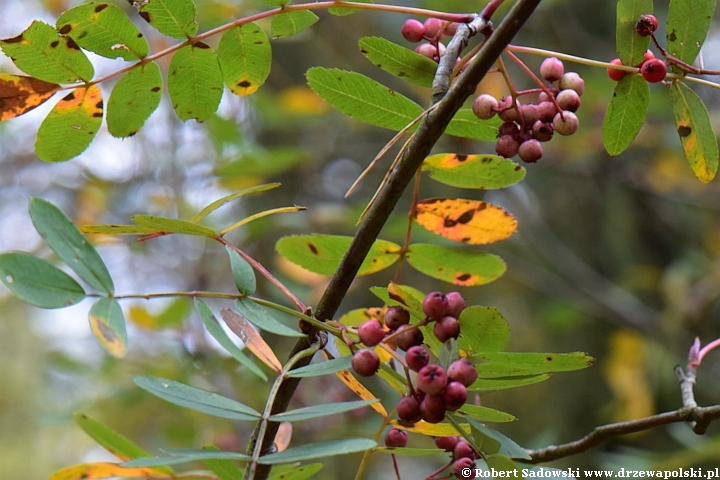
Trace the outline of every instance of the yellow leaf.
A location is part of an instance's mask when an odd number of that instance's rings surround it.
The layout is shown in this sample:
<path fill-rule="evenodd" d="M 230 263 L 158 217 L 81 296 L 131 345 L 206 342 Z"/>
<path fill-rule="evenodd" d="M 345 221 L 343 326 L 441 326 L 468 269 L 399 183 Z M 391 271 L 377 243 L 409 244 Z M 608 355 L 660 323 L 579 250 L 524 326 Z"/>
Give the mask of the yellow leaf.
<path fill-rule="evenodd" d="M 408 427 L 401 424 L 396 420 L 392 420 L 390 424 L 400 429 L 428 436 L 455 436 L 459 434 L 456 429 L 452 424 L 446 423 L 431 424 L 424 421 L 416 422 L 413 427 Z M 460 424 L 467 433 L 470 433 L 471 429 L 469 424 Z"/>
<path fill-rule="evenodd" d="M 261 361 L 277 373 L 282 370 L 282 365 L 275 355 L 273 351 L 258 332 L 253 327 L 244 317 L 229 309 L 223 308 L 220 313 L 228 326 L 243 342 L 248 349 Z"/>
<path fill-rule="evenodd" d="M 103 117 L 103 100 L 100 88 L 96 85 L 92 85 L 87 88 L 78 88 L 59 101 L 54 110 L 59 114 L 75 112 L 78 107 L 85 111 L 87 117 Z"/>
<path fill-rule="evenodd" d="M 291 113 L 311 115 L 322 115 L 331 109 L 330 105 L 323 100 L 307 86 L 294 86 L 285 89 L 281 92 L 279 100 L 284 109 Z"/>
<path fill-rule="evenodd" d="M 149 330 L 153 330 L 157 329 L 158 325 L 157 318 L 150 313 L 147 309 L 140 305 L 132 305 L 128 310 L 128 319 L 137 325 Z"/>
<path fill-rule="evenodd" d="M 59 90 L 59 85 L 47 82 L 31 77 L 6 74 L 0 74 L 0 121 L 2 121 L 19 116 L 33 109 L 43 103 Z"/>
<path fill-rule="evenodd" d="M 363 400 L 373 400 L 377 398 L 365 387 L 348 371 L 344 370 L 336 373 L 339 379 L 351 390 Z M 379 401 L 368 405 L 384 417 L 388 416 L 387 412 Z M 323 351 L 324 355 L 329 359 L 327 352 Z"/>
<path fill-rule="evenodd" d="M 126 478 L 151 477 L 154 479 L 166 479 L 173 478 L 173 475 L 161 470 L 149 467 L 131 468 L 125 468 L 113 463 L 98 462 L 96 463 L 89 463 L 72 466 L 57 471 L 50 475 L 49 480 L 73 480 L 104 479 L 116 477 Z"/>
<path fill-rule="evenodd" d="M 434 233 L 455 241 L 470 244 L 486 244 L 505 239 L 514 233 L 517 228 L 517 220 L 509 213 L 500 207 L 485 202 L 461 199 L 453 199 L 442 198 L 426 200 L 419 202 L 416 209 L 415 218 L 420 225 Z"/>

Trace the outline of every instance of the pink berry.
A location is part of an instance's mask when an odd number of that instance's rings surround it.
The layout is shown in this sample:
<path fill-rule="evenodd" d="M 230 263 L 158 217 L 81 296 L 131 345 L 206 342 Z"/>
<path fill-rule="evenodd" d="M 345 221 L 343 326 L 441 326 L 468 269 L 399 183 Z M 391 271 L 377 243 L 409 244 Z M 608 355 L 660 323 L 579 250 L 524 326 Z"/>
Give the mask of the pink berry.
<path fill-rule="evenodd" d="M 577 117 L 574 113 L 570 112 L 558 112 L 553 120 L 553 126 L 556 132 L 561 135 L 566 136 L 571 135 L 576 132 L 579 125 L 579 121 Z"/>
<path fill-rule="evenodd" d="M 453 473 L 456 477 L 461 478 L 470 478 L 474 475 L 474 471 L 476 466 L 472 459 L 465 457 L 463 457 L 454 462 L 453 467 Z M 468 469 L 471 473 L 470 476 L 467 475 Z"/>
<path fill-rule="evenodd" d="M 538 104 L 538 116 L 540 121 L 547 122 L 551 122 L 557 112 L 557 108 L 552 101 L 543 101 Z"/>
<path fill-rule="evenodd" d="M 442 28 L 445 22 L 442 20 L 435 18 L 429 18 L 425 20 L 424 25 L 425 35 L 431 38 L 436 37 Z"/>
<path fill-rule="evenodd" d="M 424 367 L 429 364 L 430 357 L 428 351 L 422 346 L 417 345 L 409 348 L 406 353 L 405 358 L 408 368 L 414 371 L 418 371 Z"/>
<path fill-rule="evenodd" d="M 420 405 L 421 418 L 428 423 L 440 423 L 445 417 L 446 409 L 444 397 L 443 395 L 426 395 Z"/>
<path fill-rule="evenodd" d="M 409 350 L 411 347 L 422 344 L 424 337 L 419 328 L 412 328 L 408 325 L 403 325 L 398 328 L 399 334 L 395 338 L 395 342 L 397 347 L 405 351 Z"/>
<path fill-rule="evenodd" d="M 373 351 L 369 349 L 361 349 L 354 353 L 351 362 L 352 368 L 358 375 L 368 377 L 374 375 L 380 367 L 380 360 L 377 354 Z"/>
<path fill-rule="evenodd" d="M 571 89 L 576 91 L 580 95 L 584 94 L 585 87 L 584 80 L 575 72 L 569 72 L 564 74 L 561 78 L 558 83 L 558 89 L 563 90 Z"/>
<path fill-rule="evenodd" d="M 440 292 L 430 292 L 423 301 L 422 307 L 423 311 L 428 318 L 437 320 L 447 315 L 449 304 L 447 298 Z"/>
<path fill-rule="evenodd" d="M 448 452 L 453 451 L 459 440 L 459 436 L 451 436 L 447 437 L 435 437 L 434 441 L 437 447 Z"/>
<path fill-rule="evenodd" d="M 478 376 L 477 370 L 475 368 L 470 362 L 465 359 L 461 359 L 452 363 L 449 367 L 447 373 L 448 378 L 453 381 L 458 382 L 467 387 L 473 384 L 476 380 Z"/>
<path fill-rule="evenodd" d="M 398 417 L 403 421 L 407 423 L 413 424 L 420 420 L 420 404 L 417 399 L 411 396 L 404 396 L 398 401 L 397 408 Z"/>
<path fill-rule="evenodd" d="M 420 21 L 413 19 L 406 20 L 401 29 L 401 33 L 406 40 L 410 42 L 415 43 L 420 42 L 425 34 L 425 29 L 424 25 Z"/>
<path fill-rule="evenodd" d="M 607 71 L 609 78 L 617 82 L 621 80 L 627 73 L 626 71 L 610 68 L 608 68 Z M 618 58 L 614 58 L 610 63 L 614 65 L 623 65 L 621 60 Z"/>
<path fill-rule="evenodd" d="M 555 57 L 545 58 L 540 67 L 540 72 L 543 78 L 549 82 L 553 82 L 559 80 L 563 76 L 564 72 L 564 63 Z"/>
<path fill-rule="evenodd" d="M 529 126 L 531 127 L 539 118 L 539 114 L 537 105 L 531 104 L 526 104 L 521 106 L 522 118 L 526 127 Z"/>
<path fill-rule="evenodd" d="M 556 100 L 559 106 L 565 111 L 569 111 L 574 112 L 578 110 L 581 104 L 580 96 L 575 91 L 571 89 L 567 89 L 562 91 L 557 95 Z"/>
<path fill-rule="evenodd" d="M 443 391 L 447 384 L 448 380 L 447 374 L 443 368 L 436 364 L 431 364 L 424 367 L 418 372 L 417 381 L 417 389 L 429 395 L 438 395 Z"/>
<path fill-rule="evenodd" d="M 358 336 L 363 344 L 369 347 L 379 344 L 385 338 L 385 333 L 379 321 L 374 319 L 364 322 L 358 329 Z"/>
<path fill-rule="evenodd" d="M 645 61 L 652 59 L 656 58 L 655 57 L 654 53 L 650 50 L 649 49 L 644 53 L 644 57 L 642 62 L 636 65 L 634 65 L 638 68 L 640 68 Z"/>
<path fill-rule="evenodd" d="M 401 307 L 397 306 L 392 307 L 388 308 L 384 316 L 384 322 L 387 327 L 391 330 L 395 330 L 402 325 L 408 324 L 410 320 L 410 316 L 409 312 Z"/>
<path fill-rule="evenodd" d="M 541 142 L 546 142 L 552 139 L 553 133 L 553 128 L 552 124 L 537 120 L 533 126 L 532 131 L 532 137 L 537 140 Z"/>
<path fill-rule="evenodd" d="M 510 158 L 517 154 L 520 144 L 514 135 L 503 135 L 497 140 L 495 150 L 497 154 L 505 158 Z"/>
<path fill-rule="evenodd" d="M 518 125 L 513 122 L 505 122 L 500 125 L 498 132 L 499 137 L 506 135 L 513 135 L 519 133 Z"/>
<path fill-rule="evenodd" d="M 400 448 L 404 448 L 407 444 L 408 436 L 407 432 L 393 427 L 387 433 L 385 437 L 385 446 L 390 447 Z"/>
<path fill-rule="evenodd" d="M 538 140 L 534 139 L 529 139 L 520 144 L 518 151 L 518 155 L 523 162 L 530 163 L 534 163 L 542 157 L 543 153 L 543 149 L 541 144 Z"/>
<path fill-rule="evenodd" d="M 453 450 L 453 459 L 458 460 L 462 458 L 467 458 L 471 459 L 475 458 L 475 453 L 473 449 L 467 441 L 463 439 L 460 439 Z"/>
<path fill-rule="evenodd" d="M 519 114 L 517 109 L 511 106 L 510 106 L 503 110 L 498 114 L 501 119 L 505 122 L 518 122 L 520 119 Z"/>
<path fill-rule="evenodd" d="M 460 293 L 456 291 L 452 291 L 445 295 L 449 306 L 448 315 L 453 317 L 458 318 L 466 306 L 465 300 Z"/>
<path fill-rule="evenodd" d="M 427 43 L 422 43 L 416 47 L 414 51 L 419 54 L 427 57 L 431 59 L 436 59 L 438 51 L 434 45 Z"/>
<path fill-rule="evenodd" d="M 646 61 L 642 64 L 641 73 L 645 80 L 650 83 L 658 83 L 665 79 L 667 72 L 667 65 L 660 59 L 655 58 Z"/>
<path fill-rule="evenodd" d="M 636 22 L 635 29 L 638 34 L 643 37 L 649 36 L 657 30 L 659 24 L 657 19 L 654 15 L 646 14 L 641 16 L 639 20 Z"/>
<path fill-rule="evenodd" d="M 444 32 L 444 34 L 451 37 L 455 35 L 456 32 L 459 25 L 459 23 L 457 22 L 452 22 L 447 25 L 447 26 Z"/>
<path fill-rule="evenodd" d="M 487 120 L 494 117 L 498 108 L 498 101 L 493 96 L 486 94 L 481 94 L 475 98 L 472 104 L 472 111 L 477 117 L 483 120 Z"/>
<path fill-rule="evenodd" d="M 455 318 L 450 316 L 446 316 L 436 322 L 433 328 L 433 331 L 436 337 L 440 342 L 444 342 L 452 338 L 457 338 L 460 333 L 460 326 L 458 320 Z"/>
<path fill-rule="evenodd" d="M 444 391 L 444 398 L 447 410 L 451 411 L 455 411 L 466 403 L 468 396 L 467 388 L 459 382 L 453 381 L 448 383 Z"/>

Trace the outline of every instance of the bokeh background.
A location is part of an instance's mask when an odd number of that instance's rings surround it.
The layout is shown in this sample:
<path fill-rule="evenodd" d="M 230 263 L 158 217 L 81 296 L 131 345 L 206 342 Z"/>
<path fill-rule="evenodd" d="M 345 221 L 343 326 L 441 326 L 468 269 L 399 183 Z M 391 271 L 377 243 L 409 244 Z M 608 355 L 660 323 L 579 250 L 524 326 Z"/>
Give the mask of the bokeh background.
<path fill-rule="evenodd" d="M 681 404 L 673 366 L 683 363 L 696 335 L 706 344 L 720 335 L 720 189 L 716 181 L 702 185 L 687 167 L 674 129 L 666 87 L 651 85 L 651 104 L 646 125 L 629 151 L 614 159 L 603 151 L 600 126 L 614 86 L 603 69 L 567 64 L 565 69 L 579 71 L 586 81 L 578 134 L 550 141 L 540 162 L 529 166 L 526 181 L 503 191 L 460 191 L 424 179 L 420 195 L 480 198 L 504 206 L 519 219 L 519 231 L 508 240 L 479 249 L 501 255 L 508 264 L 507 274 L 490 285 L 459 289 L 469 303 L 498 307 L 513 328 L 509 351 L 557 352 L 586 351 L 598 360 L 589 370 L 554 375 L 549 381 L 523 388 L 483 394 L 482 404 L 515 414 L 518 422 L 493 426 L 529 449 L 574 440 L 601 424 L 677 409 Z M 373 193 L 390 161 L 386 159 L 348 200 L 343 197 L 349 185 L 394 133 L 361 124 L 330 109 L 304 86 L 304 71 L 315 65 L 360 71 L 427 105 L 429 91 L 404 84 L 368 63 L 356 45 L 362 36 L 381 36 L 405 45 L 398 30 L 407 16 L 366 12 L 338 18 L 319 11 L 321 21 L 300 36 L 272 42 L 274 61 L 268 82 L 256 95 L 241 99 L 226 93 L 217 115 L 203 124 L 179 122 L 166 99 L 138 135 L 126 140 L 113 139 L 104 129 L 82 156 L 62 164 L 43 164 L 33 153 L 34 136 L 50 105 L 0 125 L 0 251 L 22 250 L 53 258 L 34 230 L 26 210 L 30 196 L 41 196 L 57 204 L 79 224 L 128 223 L 131 215 L 142 213 L 188 218 L 210 201 L 237 189 L 262 182 L 280 181 L 282 188 L 226 206 L 208 219 L 215 225 L 225 225 L 264 209 L 295 204 L 309 207 L 307 211 L 264 218 L 229 236 L 274 272 L 311 306 L 317 301 L 328 280 L 290 265 L 274 252 L 275 240 L 287 234 L 319 232 L 351 235 L 360 212 Z M 166 403 L 133 386 L 132 374 L 151 374 L 182 381 L 227 395 L 260 409 L 269 388 L 244 371 L 209 340 L 187 301 L 124 301 L 130 332 L 128 357 L 119 361 L 106 355 L 92 337 L 86 320 L 90 301 L 60 311 L 42 311 L 21 303 L 0 285 L 0 480 L 42 479 L 58 468 L 81 462 L 112 459 L 73 423 L 72 412 L 83 412 L 110 425 L 155 454 L 163 447 L 186 448 L 212 443 L 226 449 L 244 450 L 252 426 L 201 415 Z M 94 238 L 120 293 L 234 289 L 225 251 L 217 244 L 197 238 L 170 236 L 140 244 L 132 238 Z M 563 468 L 643 468 L 714 467 L 720 463 L 718 426 L 700 438 L 680 424 L 607 441 L 594 450 L 551 464 Z M 615 1 L 545 0 L 514 43 L 607 61 L 614 58 Z M 35 18 L 52 23 L 62 11 L 80 2 L 65 0 L 3 0 L 0 4 L 0 38 L 16 36 Z M 373 434 L 381 419 L 369 410 L 295 425 L 294 438 L 304 441 Z M 202 31 L 267 8 L 257 0 L 196 0 Z M 293 406 L 354 399 L 347 389 L 333 377 L 302 382 Z M 720 397 L 720 355 L 712 352 L 701 366 L 696 393 L 700 405 L 715 404 Z M 389 283 L 394 269 L 356 280 L 340 311 L 381 305 L 367 288 Z M 408 479 L 427 475 L 445 460 L 441 456 L 400 460 L 400 470 Z M 434 152 L 491 153 L 493 145 L 445 136 Z M 383 231 L 382 238 L 402 243 L 410 201 L 406 196 Z M 329 459 L 318 478 L 350 479 L 360 457 Z M 479 11 L 484 3 L 453 0 L 426 0 L 404 4 L 456 12 Z M 405 267 L 399 280 L 424 291 L 453 289 Z M 124 1 L 109 0 L 128 11 L 157 51 L 174 41 L 153 32 Z M 713 25 L 702 58 L 708 67 L 719 68 L 717 25 Z M 376 455 L 366 478 L 395 478 L 389 457 Z M 498 75 L 490 75 L 478 89 L 499 96 L 506 92 Z M 718 125 L 718 90 L 699 89 Z M 93 57 L 98 76 L 119 69 L 123 62 Z M 394 395 L 372 379 L 366 384 L 392 407 Z M 285 301 L 269 284 L 260 281 L 259 294 L 276 301 Z M 440 238 L 415 227 L 412 239 L 441 242 Z M 292 344 L 286 340 L 270 339 L 281 359 Z M 668 2 L 658 0 L 655 12 L 663 25 Z M 530 86 L 529 79 L 513 69 L 516 86 Z M 16 72 L 8 59 L 0 56 L 0 72 Z M 430 446 L 429 440 L 411 436 L 410 446 Z M 541 57 L 522 56 L 531 67 L 538 68 Z M 107 99 L 113 82 L 101 85 Z M 215 310 L 227 304 L 209 302 Z"/>

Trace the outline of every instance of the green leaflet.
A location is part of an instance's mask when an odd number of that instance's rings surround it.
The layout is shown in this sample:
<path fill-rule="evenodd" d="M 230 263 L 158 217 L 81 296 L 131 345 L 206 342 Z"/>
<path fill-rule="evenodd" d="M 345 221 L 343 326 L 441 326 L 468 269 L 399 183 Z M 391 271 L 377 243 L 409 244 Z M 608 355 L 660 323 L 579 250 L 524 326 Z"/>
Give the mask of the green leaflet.
<path fill-rule="evenodd" d="M 480 352 L 472 358 L 486 361 L 475 366 L 480 378 L 496 378 L 534 375 L 564 371 L 571 371 L 586 368 L 594 363 L 594 358 L 580 352 L 561 354 L 498 352 Z"/>
<path fill-rule="evenodd" d="M 16 37 L 0 40 L 0 47 L 5 55 L 11 58 L 17 67 L 27 74 L 44 81 L 55 83 L 74 83 L 81 80 L 88 81 L 93 77 L 94 73 L 93 65 L 72 38 L 61 36 L 55 28 L 41 21 L 34 21 L 26 30 Z"/>
<path fill-rule="evenodd" d="M 264 308 L 247 298 L 236 299 L 236 305 L 240 314 L 248 321 L 262 330 L 278 335 L 294 337 L 302 337 L 306 335 L 293 329 L 280 322 Z"/>
<path fill-rule="evenodd" d="M 193 119 L 202 122 L 214 114 L 218 107 L 223 93 L 223 84 L 222 75 L 216 54 L 208 45 L 202 42 L 197 43 L 183 47 L 174 54 L 170 64 L 168 76 L 168 89 L 175 112 L 182 121 Z"/>
<path fill-rule="evenodd" d="M 486 422 L 499 422 L 497 423 L 511 422 L 517 420 L 517 418 L 510 414 L 487 407 L 467 403 L 459 408 L 458 412 L 466 415 L 479 421 Z"/>
<path fill-rule="evenodd" d="M 234 452 L 195 449 L 186 449 L 182 450 L 173 450 L 169 452 L 173 456 L 159 457 L 139 458 L 122 463 L 120 466 L 128 468 L 139 467 L 151 467 L 173 465 L 208 460 L 206 459 L 245 461 L 249 461 L 251 457 L 245 454 Z"/>
<path fill-rule="evenodd" d="M 637 65 L 643 62 L 645 52 L 647 51 L 650 41 L 650 37 L 642 37 L 637 34 L 635 30 L 635 24 L 642 14 L 653 14 L 653 0 L 619 0 L 617 4 L 617 14 L 616 43 L 618 55 L 624 65 Z"/>
<path fill-rule="evenodd" d="M 472 428 L 473 436 L 478 443 L 482 445 L 483 450 L 487 453 L 503 455 L 512 458 L 529 460 L 531 458 L 527 451 L 512 440 L 499 432 L 486 427 L 472 418 L 466 417 Z M 495 443 L 496 448 L 486 448 Z M 507 466 L 507 463 L 502 464 Z"/>
<path fill-rule="evenodd" d="M 107 124 L 108 130 L 113 136 L 122 138 L 132 136 L 140 129 L 147 119 L 158 107 L 162 97 L 163 81 L 159 66 L 153 61 L 129 71 L 118 80 L 113 89 L 107 107 Z"/>
<path fill-rule="evenodd" d="M 244 471 L 236 466 L 231 460 L 223 459 L 215 459 L 206 458 L 203 461 L 208 468 L 210 470 L 222 480 L 241 480 Z M 220 450 L 213 445 L 202 446 L 202 450 L 214 451 L 216 452 Z"/>
<path fill-rule="evenodd" d="M 104 349 L 114 357 L 121 358 L 125 356 L 128 341 L 127 336 L 125 320 L 122 309 L 117 300 L 110 298 L 99 298 L 91 308 L 89 312 L 89 320 L 92 332 Z"/>
<path fill-rule="evenodd" d="M 252 22 L 229 30 L 223 34 L 218 47 L 218 58 L 225 84 L 234 94 L 242 96 L 250 95 L 259 89 L 265 81 L 270 71 L 272 59 L 271 46 L 266 34 L 258 24 Z"/>
<path fill-rule="evenodd" d="M 271 35 L 275 38 L 286 38 L 297 34 L 315 24 L 320 18 L 310 10 L 299 10 L 285 13 L 273 16 L 271 23 Z"/>
<path fill-rule="evenodd" d="M 463 108 L 458 111 L 446 128 L 445 133 L 451 135 L 466 138 L 471 138 L 479 140 L 496 141 L 498 128 L 502 122 L 497 116 L 489 120 L 481 120 L 474 114 L 470 108 Z"/>
<path fill-rule="evenodd" d="M 699 53 L 711 24 L 716 4 L 716 0 L 671 0 L 669 6 L 666 31 L 667 39 L 666 49 L 670 54 L 684 62 L 692 64 Z"/>
<path fill-rule="evenodd" d="M 510 339 L 510 327 L 498 310 L 494 308 L 481 306 L 468 306 L 461 314 L 459 318 L 462 333 L 458 340 L 458 348 L 464 355 L 471 357 L 484 352 L 499 352 L 506 348 Z"/>
<path fill-rule="evenodd" d="M 362 438 L 352 438 L 348 439 L 343 439 L 333 440 L 304 445 L 288 449 L 282 452 L 261 456 L 259 460 L 259 464 L 270 465 L 308 460 L 365 451 L 376 446 L 376 442 L 370 439 Z"/>
<path fill-rule="evenodd" d="M 289 422 L 300 421 L 343 413 L 358 409 L 379 401 L 378 399 L 357 401 L 343 402 L 328 404 L 322 404 L 290 410 L 270 416 L 269 420 L 279 422 L 287 421 Z"/>
<path fill-rule="evenodd" d="M 406 256 L 408 262 L 412 267 L 428 276 L 442 280 L 455 285 L 466 286 L 473 286 L 485 284 L 493 281 L 500 277 L 506 270 L 505 262 L 499 257 L 492 254 L 465 249 L 452 248 L 431 244 L 412 244 Z"/>
<path fill-rule="evenodd" d="M 281 183 L 270 183 L 268 184 L 258 185 L 241 190 L 225 196 L 219 199 L 214 201 L 205 207 L 191 219 L 191 222 L 196 223 L 200 221 L 208 215 L 226 204 L 236 199 L 248 194 L 259 193 L 279 187 Z"/>
<path fill-rule="evenodd" d="M 697 178 L 706 183 L 710 182 L 714 178 L 718 168 L 718 158 L 719 154 L 717 140 L 715 136 L 707 109 L 698 95 L 682 82 L 676 80 L 671 83 L 670 96 L 676 128 L 680 138 L 686 158 Z"/>
<path fill-rule="evenodd" d="M 30 203 L 30 215 L 35 228 L 61 260 L 67 264 L 80 278 L 96 289 L 108 294 L 113 294 L 114 285 L 106 266 L 97 252 L 88 242 L 66 215 L 55 206 L 49 202 L 40 198 L 33 198 Z"/>
<path fill-rule="evenodd" d="M 355 13 L 360 10 L 356 8 L 338 7 L 330 8 L 327 10 L 330 14 L 338 16 L 346 16 Z M 354 3 L 373 3 L 373 0 L 359 0 Z"/>
<path fill-rule="evenodd" d="M 335 235 L 313 234 L 311 235 L 294 235 L 281 238 L 276 244 L 276 250 L 284 257 L 303 268 L 322 275 L 331 276 L 335 271 L 352 241 L 352 237 Z M 358 275 L 366 275 L 380 271 L 390 266 L 399 259 L 400 246 L 388 241 L 376 240 L 360 268 Z"/>
<path fill-rule="evenodd" d="M 478 378 L 468 389 L 468 391 L 490 391 L 513 388 L 529 385 L 541 382 L 550 378 L 550 374 L 540 374 L 536 375 L 519 376 L 495 378 Z"/>
<path fill-rule="evenodd" d="M 438 65 L 430 59 L 413 51 L 380 37 L 364 37 L 359 40 L 360 51 L 374 64 L 385 71 L 414 84 L 426 87 L 431 87 Z"/>
<path fill-rule="evenodd" d="M 151 228 L 155 232 L 169 232 L 190 235 L 214 237 L 218 234 L 213 230 L 207 227 L 186 221 L 172 218 L 161 217 L 149 215 L 134 215 L 131 219 L 142 227 Z"/>
<path fill-rule="evenodd" d="M 70 37 L 81 47 L 107 58 L 122 58 L 129 61 L 143 58 L 148 55 L 149 46 L 143 35 L 120 8 L 112 4 L 95 2 L 89 2 L 65 11 L 57 20 L 56 27 L 61 34 Z"/>
<path fill-rule="evenodd" d="M 256 287 L 256 278 L 253 269 L 248 262 L 239 255 L 235 250 L 228 246 L 226 246 L 226 250 L 228 253 L 230 260 L 231 268 L 236 286 L 241 294 L 248 296 L 254 294 Z"/>
<path fill-rule="evenodd" d="M 347 370 L 351 368 L 352 355 L 347 355 L 341 357 L 316 363 L 292 370 L 288 373 L 288 377 L 302 378 L 326 375 L 335 373 L 343 370 Z"/>
<path fill-rule="evenodd" d="M 61 308 L 76 304 L 85 298 L 85 293 L 82 287 L 71 277 L 47 261 L 23 252 L 13 252 L 0 255 L 0 279 L 10 291 L 26 302 L 41 308 Z"/>
<path fill-rule="evenodd" d="M 461 188 L 486 189 L 496 189 L 505 188 L 519 182 L 525 177 L 526 169 L 522 166 L 508 159 L 503 158 L 497 155 L 486 155 L 437 154 L 426 158 L 423 163 L 422 170 L 428 172 L 433 180 L 449 185 Z"/>
<path fill-rule="evenodd" d="M 184 38 L 194 36 L 198 30 L 198 24 L 195 20 L 196 10 L 193 0 L 148 0 L 141 3 L 139 11 L 139 15 L 160 32 L 166 35 L 176 38 Z"/>
<path fill-rule="evenodd" d="M 616 84 L 613 96 L 607 109 L 602 128 L 603 141 L 606 149 L 610 155 L 618 155 L 627 149 L 637 135 L 644 122 L 649 103 L 649 85 L 640 75 L 626 75 Z"/>

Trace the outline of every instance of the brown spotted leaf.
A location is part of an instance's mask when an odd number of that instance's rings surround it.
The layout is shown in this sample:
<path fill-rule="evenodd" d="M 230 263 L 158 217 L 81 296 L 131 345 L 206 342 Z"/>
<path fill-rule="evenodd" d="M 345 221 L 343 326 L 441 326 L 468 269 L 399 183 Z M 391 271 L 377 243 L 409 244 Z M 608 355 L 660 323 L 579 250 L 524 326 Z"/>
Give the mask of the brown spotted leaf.
<path fill-rule="evenodd" d="M 461 286 L 474 286 L 488 283 L 500 277 L 506 270 L 505 262 L 499 257 L 492 254 L 465 249 L 452 248 L 431 244 L 412 244 L 406 256 L 408 262 L 412 267 L 428 276 Z"/>
<path fill-rule="evenodd" d="M 224 80 L 229 89 L 236 95 L 245 96 L 254 93 L 265 81 L 270 72 L 272 55 L 268 37 L 258 24 L 252 22 L 229 30 L 221 38 L 218 48 L 218 57 Z"/>
<path fill-rule="evenodd" d="M 172 58 L 168 75 L 168 90 L 176 113 L 183 122 L 193 118 L 200 122 L 206 120 L 215 113 L 219 105 L 223 91 L 223 81 L 216 53 L 207 45 L 202 42 L 198 42 L 193 45 L 188 45 L 178 50 Z"/>
<path fill-rule="evenodd" d="M 59 85 L 43 81 L 32 77 L 7 74 L 0 74 L 0 121 L 2 121 L 19 116 L 31 110 L 45 102 L 59 89 Z"/>
<path fill-rule="evenodd" d="M 502 208 L 486 202 L 462 199 L 438 198 L 425 200 L 418 203 L 415 214 L 416 221 L 422 226 L 432 232 L 454 241 L 470 244 L 488 244 L 507 238 L 514 233 L 517 228 L 517 220 L 509 213 Z"/>
<path fill-rule="evenodd" d="M 125 355 L 127 347 L 127 335 L 124 314 L 117 300 L 109 298 L 100 298 L 91 308 L 89 314 L 89 319 L 92 332 L 105 350 L 113 356 L 117 358 L 121 358 Z"/>

